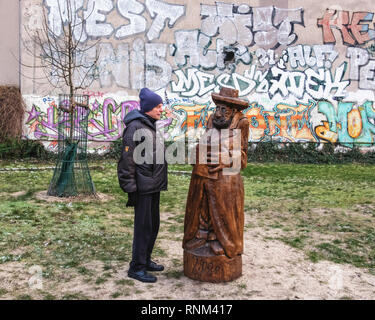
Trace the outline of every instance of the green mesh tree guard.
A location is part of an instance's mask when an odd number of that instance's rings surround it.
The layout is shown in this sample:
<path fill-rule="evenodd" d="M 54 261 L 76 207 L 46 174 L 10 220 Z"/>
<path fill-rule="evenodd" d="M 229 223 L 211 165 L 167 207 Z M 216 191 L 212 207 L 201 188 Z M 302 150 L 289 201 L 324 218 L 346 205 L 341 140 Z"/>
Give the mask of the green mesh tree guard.
<path fill-rule="evenodd" d="M 82 194 L 88 195 L 95 194 L 95 190 L 88 167 L 87 156 L 87 142 L 88 118 L 90 111 L 88 107 L 89 96 L 85 95 L 75 95 L 71 98 L 70 95 L 59 95 L 58 128 L 58 157 L 52 180 L 51 180 L 48 192 L 50 196 L 66 197 L 75 196 Z"/>

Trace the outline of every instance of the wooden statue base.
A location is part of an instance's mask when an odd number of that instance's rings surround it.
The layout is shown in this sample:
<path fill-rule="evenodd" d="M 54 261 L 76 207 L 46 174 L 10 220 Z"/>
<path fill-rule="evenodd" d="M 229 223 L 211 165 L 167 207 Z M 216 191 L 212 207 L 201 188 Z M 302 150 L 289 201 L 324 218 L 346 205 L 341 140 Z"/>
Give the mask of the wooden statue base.
<path fill-rule="evenodd" d="M 207 282 L 218 283 L 232 281 L 238 278 L 242 275 L 242 256 L 240 255 L 233 258 L 229 258 L 225 255 L 215 255 L 207 244 L 206 246 L 193 250 L 184 250 L 184 274 L 188 277 L 192 279 Z"/>

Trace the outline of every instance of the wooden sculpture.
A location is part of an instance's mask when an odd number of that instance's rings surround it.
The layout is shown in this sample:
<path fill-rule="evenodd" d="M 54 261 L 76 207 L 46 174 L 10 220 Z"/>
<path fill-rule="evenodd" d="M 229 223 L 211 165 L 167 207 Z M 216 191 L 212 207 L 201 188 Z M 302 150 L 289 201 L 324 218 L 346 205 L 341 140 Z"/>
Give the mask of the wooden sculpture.
<path fill-rule="evenodd" d="M 220 282 L 231 281 L 241 276 L 242 272 L 243 233 L 244 223 L 244 188 L 240 170 L 246 167 L 249 129 L 249 123 L 246 117 L 241 111 L 248 107 L 248 103 L 238 98 L 238 91 L 230 88 L 222 88 L 219 94 L 212 93 L 212 98 L 217 107 L 215 113 L 210 116 L 205 134 L 201 138 L 196 149 L 196 162 L 193 168 L 187 201 L 184 228 L 183 246 L 184 250 L 184 274 L 193 279 L 210 282 Z M 240 141 L 236 146 L 235 141 Z M 238 163 L 237 170 L 234 166 Z"/>

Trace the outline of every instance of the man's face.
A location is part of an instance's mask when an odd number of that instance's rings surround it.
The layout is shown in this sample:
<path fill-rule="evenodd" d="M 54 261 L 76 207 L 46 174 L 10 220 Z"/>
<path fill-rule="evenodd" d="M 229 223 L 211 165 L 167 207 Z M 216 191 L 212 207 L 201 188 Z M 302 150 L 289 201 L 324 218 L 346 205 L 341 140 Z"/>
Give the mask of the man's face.
<path fill-rule="evenodd" d="M 224 129 L 229 127 L 231 123 L 235 110 L 221 103 L 217 103 L 216 105 L 217 105 L 214 115 L 213 120 L 213 125 L 218 129 Z"/>
<path fill-rule="evenodd" d="M 159 104 L 158 106 L 154 107 L 151 111 L 147 112 L 144 113 L 146 114 L 153 118 L 153 119 L 160 120 L 161 115 L 162 111 L 163 104 Z"/>

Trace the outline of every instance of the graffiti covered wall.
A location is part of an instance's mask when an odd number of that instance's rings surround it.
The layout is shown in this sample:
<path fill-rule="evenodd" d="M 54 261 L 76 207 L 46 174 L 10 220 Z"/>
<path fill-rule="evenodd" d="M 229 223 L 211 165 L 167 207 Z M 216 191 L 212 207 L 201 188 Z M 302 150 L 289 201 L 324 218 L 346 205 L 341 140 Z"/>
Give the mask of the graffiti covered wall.
<path fill-rule="evenodd" d="M 73 35 L 83 43 L 95 43 L 100 52 L 97 68 L 98 72 L 90 87 L 81 92 L 90 96 L 89 143 L 91 150 L 104 151 L 109 143 L 121 137 L 124 126 L 122 120 L 127 113 L 138 107 L 138 91 L 145 86 L 159 93 L 166 100 L 162 121 L 166 138 L 172 140 L 181 137 L 190 129 L 204 129 L 209 116 L 215 108 L 210 97 L 212 92 L 218 92 L 221 86 L 234 87 L 241 97 L 249 101 L 249 106 L 244 112 L 250 121 L 250 141 L 315 142 L 336 142 L 345 147 L 359 146 L 366 149 L 373 145 L 375 133 L 375 110 L 374 101 L 375 79 L 375 19 L 371 0 L 349 0 L 320 2 L 291 0 L 228 1 L 140 0 L 75 0 L 75 17 L 84 20 L 83 28 Z M 46 140 L 45 145 L 51 149 L 56 148 L 58 91 L 45 82 L 37 80 L 44 77 L 40 70 L 24 68 L 23 73 L 30 75 L 22 78 L 22 91 L 28 107 L 25 123 L 25 137 Z M 66 5 L 66 0 L 22 0 L 22 31 L 23 43 L 38 51 L 28 39 L 28 33 L 42 27 L 42 10 L 46 10 L 49 24 L 57 35 L 62 33 L 61 26 L 54 22 L 61 19 L 59 9 Z M 25 53 L 22 57 L 24 63 L 30 65 L 36 62 L 34 57 Z M 96 55 L 89 50 L 83 60 L 92 61 Z"/>

